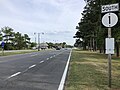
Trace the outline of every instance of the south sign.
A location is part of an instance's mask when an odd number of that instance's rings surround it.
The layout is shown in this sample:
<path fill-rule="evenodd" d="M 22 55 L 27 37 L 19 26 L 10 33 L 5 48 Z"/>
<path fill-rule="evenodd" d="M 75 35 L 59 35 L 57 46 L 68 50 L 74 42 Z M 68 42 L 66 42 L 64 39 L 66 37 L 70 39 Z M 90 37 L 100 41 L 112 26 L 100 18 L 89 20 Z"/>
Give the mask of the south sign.
<path fill-rule="evenodd" d="M 101 13 L 112 12 L 119 11 L 119 4 L 117 3 L 115 4 L 103 5 L 101 7 Z"/>

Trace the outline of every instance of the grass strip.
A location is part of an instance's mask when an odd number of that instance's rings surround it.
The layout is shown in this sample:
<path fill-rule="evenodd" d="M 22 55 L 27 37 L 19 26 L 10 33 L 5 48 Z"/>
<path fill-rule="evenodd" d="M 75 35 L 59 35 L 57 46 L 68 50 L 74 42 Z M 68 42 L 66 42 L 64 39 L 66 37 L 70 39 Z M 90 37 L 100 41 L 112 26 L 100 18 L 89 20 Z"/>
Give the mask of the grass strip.
<path fill-rule="evenodd" d="M 107 83 L 108 85 L 108 72 L 107 55 L 101 54 L 95 52 L 85 51 L 77 50 L 73 50 L 71 58 L 69 70 L 67 79 L 65 87 L 65 90 L 120 90 L 120 58 L 115 58 L 117 57 L 113 56 L 112 61 L 112 87 L 113 88 L 109 89 Z"/>
<path fill-rule="evenodd" d="M 1 50 L 0 55 L 1 56 L 7 56 L 11 55 L 22 54 L 34 52 L 38 52 L 35 50 L 29 50 L 27 51 L 21 51 L 9 52 L 4 52 L 4 55 Z"/>

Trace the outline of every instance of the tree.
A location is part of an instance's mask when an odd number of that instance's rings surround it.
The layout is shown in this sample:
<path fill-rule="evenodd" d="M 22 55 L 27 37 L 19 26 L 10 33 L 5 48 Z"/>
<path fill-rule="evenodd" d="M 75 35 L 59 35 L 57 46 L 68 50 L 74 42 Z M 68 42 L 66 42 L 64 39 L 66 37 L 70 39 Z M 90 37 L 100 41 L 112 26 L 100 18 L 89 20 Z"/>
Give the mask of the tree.
<path fill-rule="evenodd" d="M 106 28 L 102 28 L 101 25 L 101 5 L 116 3 L 120 2 L 118 1 L 120 0 L 83 0 L 86 2 L 86 6 L 84 7 L 84 11 L 83 11 L 81 20 L 80 21 L 76 27 L 77 31 L 78 30 L 75 35 L 74 38 L 77 38 L 75 45 L 80 46 L 82 46 L 79 44 L 83 43 L 82 44 L 84 50 L 88 45 L 88 49 L 93 50 L 99 49 L 101 53 L 102 52 L 105 52 L 105 38 L 109 36 L 107 34 L 107 30 Z M 120 29 L 119 31 L 120 27 L 119 25 L 118 27 L 113 29 L 112 32 L 112 37 L 116 38 L 115 39 L 116 45 L 116 49 L 118 53 L 116 54 L 119 54 L 119 45 Z M 81 40 L 83 41 L 81 42 L 80 39 Z M 120 14 L 119 15 L 120 17 Z"/>
<path fill-rule="evenodd" d="M 30 39 L 28 35 L 26 34 L 25 33 L 23 37 L 24 39 L 24 48 L 27 48 L 27 50 L 30 43 Z"/>
<path fill-rule="evenodd" d="M 6 26 L 2 28 L 1 28 L 0 32 L 1 30 L 0 35 L 0 41 L 4 40 L 5 44 L 5 45 L 4 49 L 6 50 L 21 49 L 27 49 L 32 47 L 33 45 L 34 47 L 34 43 L 31 43 L 30 40 L 29 36 L 26 34 L 23 35 L 19 32 L 14 32 L 13 29 L 7 26 Z"/>
<path fill-rule="evenodd" d="M 4 40 L 3 39 L 1 31 L 0 34 L 0 41 Z"/>
<path fill-rule="evenodd" d="M 13 41 L 15 48 L 16 49 L 20 49 L 18 50 L 23 49 L 24 45 L 24 38 L 21 34 L 21 33 L 17 32 L 18 33 L 15 33 L 14 43 Z"/>
<path fill-rule="evenodd" d="M 62 44 L 62 48 L 65 48 L 67 44 L 65 43 L 67 42 L 63 42 Z"/>
<path fill-rule="evenodd" d="M 48 48 L 52 48 L 56 46 L 51 42 L 48 42 L 50 43 L 46 43 L 48 44 Z"/>
<path fill-rule="evenodd" d="M 14 35 L 13 29 L 7 26 L 6 26 L 2 28 L 1 27 L 2 34 L 3 32 L 2 38 L 3 36 L 2 40 L 3 39 L 5 43 L 5 45 L 4 49 L 7 49 L 8 50 L 13 48 L 12 43 L 13 33 Z"/>
<path fill-rule="evenodd" d="M 31 48 L 36 47 L 37 44 L 33 42 L 30 43 L 30 48 L 33 49 Z"/>

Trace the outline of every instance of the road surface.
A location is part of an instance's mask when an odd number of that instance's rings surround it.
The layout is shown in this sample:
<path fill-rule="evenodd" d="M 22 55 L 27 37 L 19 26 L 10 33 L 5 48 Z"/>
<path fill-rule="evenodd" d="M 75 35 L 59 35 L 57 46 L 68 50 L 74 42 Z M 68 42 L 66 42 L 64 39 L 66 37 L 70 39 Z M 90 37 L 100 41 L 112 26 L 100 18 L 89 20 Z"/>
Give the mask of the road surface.
<path fill-rule="evenodd" d="M 10 56 L 0 57 L 0 90 L 58 90 L 63 73 L 71 50 L 48 50 L 50 51 L 35 52 L 27 54 L 20 55 L 16 55 Z"/>

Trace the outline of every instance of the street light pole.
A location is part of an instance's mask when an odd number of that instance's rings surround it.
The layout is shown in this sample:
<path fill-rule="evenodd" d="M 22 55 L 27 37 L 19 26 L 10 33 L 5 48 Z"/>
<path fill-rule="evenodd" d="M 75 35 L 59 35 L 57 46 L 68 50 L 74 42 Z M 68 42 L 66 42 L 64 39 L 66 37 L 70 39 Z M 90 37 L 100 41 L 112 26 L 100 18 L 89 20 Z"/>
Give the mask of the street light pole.
<path fill-rule="evenodd" d="M 38 33 L 38 52 L 40 49 L 40 33 Z"/>
<path fill-rule="evenodd" d="M 40 38 L 40 34 L 44 34 L 43 31 L 42 33 L 38 33 L 38 52 L 40 49 L 40 40 L 41 42 Z"/>
<path fill-rule="evenodd" d="M 35 40 L 35 44 L 36 42 L 36 33 L 34 31 Z"/>

